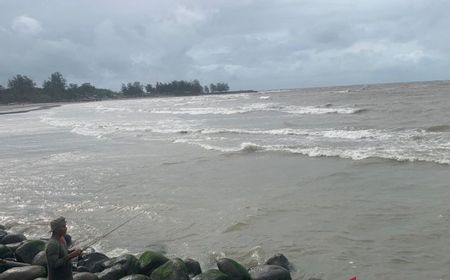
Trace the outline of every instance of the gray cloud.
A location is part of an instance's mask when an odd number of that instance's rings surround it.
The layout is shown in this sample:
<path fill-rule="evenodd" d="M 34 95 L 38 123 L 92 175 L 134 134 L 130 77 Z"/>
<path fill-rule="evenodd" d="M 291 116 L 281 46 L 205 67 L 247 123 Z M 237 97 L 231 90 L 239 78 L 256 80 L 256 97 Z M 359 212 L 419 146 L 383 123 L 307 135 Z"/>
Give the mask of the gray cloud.
<path fill-rule="evenodd" d="M 450 22 L 446 13 L 450 7 L 450 2 L 441 0 L 377 0 L 355 1 L 305 0 L 301 1 L 287 0 L 268 1 L 256 0 L 227 1 L 223 0 L 110 1 L 26 0 L 6 1 L 0 0 L 0 84 L 6 85 L 7 79 L 19 73 L 32 77 L 40 85 L 53 71 L 60 71 L 71 83 L 91 82 L 96 85 L 116 89 L 123 83 L 137 80 L 146 83 L 179 79 L 198 79 L 204 84 L 221 81 L 227 82 L 234 88 L 284 88 L 323 85 L 439 79 L 448 79 L 450 40 L 447 32 Z"/>

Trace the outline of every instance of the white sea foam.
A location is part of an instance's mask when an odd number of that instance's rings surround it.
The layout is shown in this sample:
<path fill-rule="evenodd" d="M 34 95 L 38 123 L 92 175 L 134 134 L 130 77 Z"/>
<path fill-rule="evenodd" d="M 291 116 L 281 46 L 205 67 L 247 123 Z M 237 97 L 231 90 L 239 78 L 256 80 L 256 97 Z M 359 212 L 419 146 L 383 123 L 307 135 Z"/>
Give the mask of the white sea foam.
<path fill-rule="evenodd" d="M 243 153 L 260 152 L 284 152 L 305 155 L 311 157 L 336 157 L 355 160 L 362 160 L 370 158 L 374 158 L 389 159 L 399 161 L 407 161 L 412 162 L 417 161 L 432 162 L 440 164 L 450 164 L 450 156 L 435 153 L 428 151 L 422 154 L 417 152 L 412 146 L 384 147 L 369 146 L 367 147 L 336 147 L 316 146 L 306 147 L 291 145 L 266 145 L 248 142 L 244 142 L 236 146 L 225 146 L 213 145 L 196 140 L 184 139 L 178 139 L 175 143 L 183 143 L 197 145 L 205 149 L 228 153 L 245 152 Z"/>
<path fill-rule="evenodd" d="M 145 111 L 155 114 L 189 115 L 205 115 L 209 114 L 214 115 L 225 115 L 240 114 L 258 112 L 278 112 L 291 114 L 308 115 L 335 114 L 353 114 L 363 112 L 365 109 L 346 107 L 332 107 L 312 106 L 305 106 L 285 105 L 274 103 L 254 103 L 245 106 L 231 107 L 178 107 L 174 106 L 165 108 L 157 108 L 145 109 Z"/>

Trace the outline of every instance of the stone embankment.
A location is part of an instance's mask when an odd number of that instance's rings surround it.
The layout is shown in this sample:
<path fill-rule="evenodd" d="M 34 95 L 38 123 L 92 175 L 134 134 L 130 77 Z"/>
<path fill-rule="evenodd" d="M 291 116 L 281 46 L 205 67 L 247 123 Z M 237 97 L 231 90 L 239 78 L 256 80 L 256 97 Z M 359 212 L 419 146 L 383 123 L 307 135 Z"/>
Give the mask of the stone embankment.
<path fill-rule="evenodd" d="M 196 260 L 190 259 L 170 258 L 159 252 L 153 251 L 146 251 L 138 255 L 126 254 L 117 257 L 111 258 L 90 248 L 74 262 L 73 270 L 74 280 L 291 280 L 290 272 L 292 268 L 287 258 L 283 254 L 278 254 L 269 259 L 262 265 L 250 269 L 229 258 L 221 258 L 216 261 L 216 267 L 203 271 L 200 265 Z M 28 240 L 24 235 L 8 232 L 5 227 L 0 225 L 0 280 L 45 280 L 47 275 L 45 251 L 46 240 Z M 70 238 L 65 239 L 70 242 Z"/>

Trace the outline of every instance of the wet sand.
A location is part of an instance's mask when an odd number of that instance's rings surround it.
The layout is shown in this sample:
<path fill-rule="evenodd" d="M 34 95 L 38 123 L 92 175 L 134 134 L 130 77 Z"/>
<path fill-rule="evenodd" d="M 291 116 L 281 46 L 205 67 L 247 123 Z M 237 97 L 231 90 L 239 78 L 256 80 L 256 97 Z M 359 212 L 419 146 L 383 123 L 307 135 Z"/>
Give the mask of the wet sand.
<path fill-rule="evenodd" d="M 61 106 L 61 104 L 49 103 L 40 103 L 36 104 L 24 104 L 4 105 L 0 105 L 0 115 L 9 114 L 24 113 L 32 111 L 49 109 L 50 108 L 57 107 Z"/>

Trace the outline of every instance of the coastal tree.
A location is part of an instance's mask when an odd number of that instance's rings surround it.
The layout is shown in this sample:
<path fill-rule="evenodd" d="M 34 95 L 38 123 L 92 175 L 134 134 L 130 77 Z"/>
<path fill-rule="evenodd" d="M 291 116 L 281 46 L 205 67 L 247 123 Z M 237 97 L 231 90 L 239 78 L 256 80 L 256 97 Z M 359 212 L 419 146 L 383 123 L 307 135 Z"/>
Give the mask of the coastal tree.
<path fill-rule="evenodd" d="M 56 101 L 66 99 L 68 99 L 68 96 L 66 94 L 66 81 L 60 72 L 56 72 L 52 73 L 48 80 L 44 81 L 43 86 L 43 93 L 47 95 Z"/>
<path fill-rule="evenodd" d="M 225 92 L 229 90 L 229 87 L 227 83 L 217 83 L 216 86 L 216 90 L 219 92 Z"/>
<path fill-rule="evenodd" d="M 212 83 L 211 83 L 209 87 L 211 93 L 213 93 L 217 91 L 216 89 L 216 85 Z"/>
<path fill-rule="evenodd" d="M 152 84 L 147 84 L 145 87 L 145 89 L 146 93 L 150 94 L 155 92 L 155 89 Z"/>
<path fill-rule="evenodd" d="M 211 93 L 222 92 L 227 92 L 229 89 L 229 87 L 227 83 L 217 83 L 215 84 L 211 83 L 209 88 Z"/>
<path fill-rule="evenodd" d="M 18 101 L 29 101 L 32 97 L 31 95 L 36 92 L 35 83 L 31 78 L 30 78 L 24 75 L 19 75 L 19 74 L 14 77 L 13 78 L 8 80 L 8 84 L 7 84 L 9 92 L 12 96 L 12 98 Z"/>
<path fill-rule="evenodd" d="M 140 82 L 136 81 L 132 83 L 128 83 L 127 85 L 123 84 L 122 83 L 121 91 L 123 95 L 131 97 L 136 97 L 143 96 L 144 94 L 144 87 Z"/>
<path fill-rule="evenodd" d="M 209 94 L 210 92 L 209 88 L 207 88 L 209 87 L 205 85 L 203 91 L 205 94 Z"/>

